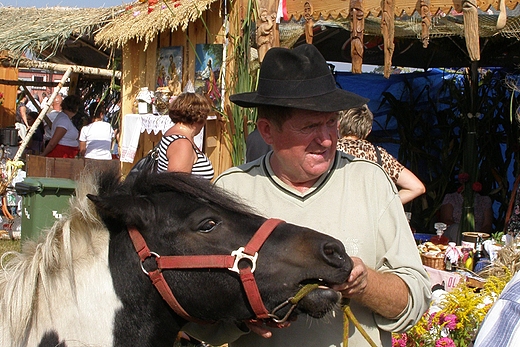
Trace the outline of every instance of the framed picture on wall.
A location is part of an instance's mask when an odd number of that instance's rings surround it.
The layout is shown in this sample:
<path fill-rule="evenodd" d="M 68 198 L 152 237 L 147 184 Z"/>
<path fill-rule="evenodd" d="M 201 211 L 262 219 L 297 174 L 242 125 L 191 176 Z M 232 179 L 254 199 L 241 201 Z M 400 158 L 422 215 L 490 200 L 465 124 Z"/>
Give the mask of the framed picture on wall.
<path fill-rule="evenodd" d="M 179 95 L 182 91 L 182 87 L 181 83 L 182 79 L 183 55 L 183 46 L 173 46 L 171 47 L 163 47 L 159 49 L 156 70 L 156 88 L 165 87 L 169 87 L 174 95 Z"/>
<path fill-rule="evenodd" d="M 223 57 L 223 45 L 219 44 L 197 44 L 196 47 L 195 72 L 195 84 L 194 82 L 195 91 L 204 95 L 212 102 L 216 108 L 221 109 L 221 69 Z"/>

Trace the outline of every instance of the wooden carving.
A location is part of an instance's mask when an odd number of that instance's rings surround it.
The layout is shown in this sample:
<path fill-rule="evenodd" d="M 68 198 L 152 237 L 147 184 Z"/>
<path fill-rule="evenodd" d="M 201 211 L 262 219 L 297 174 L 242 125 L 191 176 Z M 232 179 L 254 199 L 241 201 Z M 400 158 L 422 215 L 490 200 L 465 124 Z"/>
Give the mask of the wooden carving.
<path fill-rule="evenodd" d="M 430 1 L 431 0 L 420 0 L 420 12 L 422 20 L 421 27 L 422 25 L 421 40 L 424 48 L 427 48 L 429 43 L 429 35 L 431 22 Z"/>
<path fill-rule="evenodd" d="M 462 4 L 462 8 L 464 23 L 464 33 L 465 37 L 466 45 L 469 55 L 471 61 L 480 61 L 480 47 L 479 43 L 478 20 L 477 5 L 476 0 L 465 0 Z"/>
<path fill-rule="evenodd" d="M 364 48 L 363 38 L 364 32 L 364 21 L 363 0 L 351 0 L 350 4 L 351 28 L 351 49 L 352 71 L 354 73 L 362 73 L 362 67 Z"/>
<path fill-rule="evenodd" d="M 391 72 L 392 58 L 394 50 L 394 22 L 395 0 L 382 0 L 382 13 L 381 28 L 383 36 L 384 50 L 384 77 L 389 78 Z"/>
<path fill-rule="evenodd" d="M 496 26 L 497 30 L 500 30 L 504 28 L 506 24 L 507 19 L 506 8 L 505 0 L 499 0 L 499 10 L 500 10 Z"/>
<path fill-rule="evenodd" d="M 269 14 L 267 8 L 261 8 L 260 11 L 259 23 L 257 24 L 256 35 L 256 42 L 258 49 L 258 53 L 259 61 L 262 62 L 264 57 L 266 53 L 273 45 L 273 38 L 274 40 L 273 31 L 275 23 L 276 13 Z"/>
<path fill-rule="evenodd" d="M 306 44 L 312 44 L 313 42 L 313 30 L 314 20 L 312 16 L 313 12 L 313 8 L 310 2 L 305 2 L 304 7 L 305 30 L 305 32 Z"/>

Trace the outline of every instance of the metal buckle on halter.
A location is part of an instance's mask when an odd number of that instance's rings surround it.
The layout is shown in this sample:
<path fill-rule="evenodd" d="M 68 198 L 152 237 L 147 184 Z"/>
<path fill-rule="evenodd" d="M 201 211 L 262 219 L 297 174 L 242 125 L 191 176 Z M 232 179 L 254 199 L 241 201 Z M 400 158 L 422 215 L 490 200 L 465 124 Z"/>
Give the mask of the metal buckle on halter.
<path fill-rule="evenodd" d="M 243 259 L 248 259 L 252 264 L 251 269 L 251 273 L 255 272 L 256 266 L 256 262 L 258 257 L 258 253 L 256 251 L 254 255 L 252 255 L 254 256 L 243 253 L 243 252 L 245 248 L 241 247 L 236 250 L 231 252 L 231 256 L 235 257 L 234 263 L 232 268 L 228 268 L 228 269 L 237 273 L 240 273 L 238 266 L 239 261 Z"/>
<path fill-rule="evenodd" d="M 144 267 L 144 261 L 148 259 L 148 258 L 155 257 L 153 258 L 158 259 L 162 257 L 158 254 L 150 251 L 150 255 L 145 259 L 141 261 L 141 268 L 143 272 L 147 275 L 149 275 L 149 273 Z M 157 260 L 156 263 L 157 265 Z"/>

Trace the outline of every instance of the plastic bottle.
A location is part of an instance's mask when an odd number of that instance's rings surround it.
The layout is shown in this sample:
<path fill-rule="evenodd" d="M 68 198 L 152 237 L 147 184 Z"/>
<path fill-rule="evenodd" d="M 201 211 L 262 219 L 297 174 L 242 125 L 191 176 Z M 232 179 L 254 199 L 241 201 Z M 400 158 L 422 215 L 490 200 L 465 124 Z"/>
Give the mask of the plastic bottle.
<path fill-rule="evenodd" d="M 449 241 L 449 239 L 443 235 L 444 231 L 445 229 L 446 231 L 447 225 L 444 223 L 435 223 L 434 228 L 435 226 L 436 231 L 436 235 L 432 237 L 431 236 L 430 242 L 437 244 L 448 245 Z"/>

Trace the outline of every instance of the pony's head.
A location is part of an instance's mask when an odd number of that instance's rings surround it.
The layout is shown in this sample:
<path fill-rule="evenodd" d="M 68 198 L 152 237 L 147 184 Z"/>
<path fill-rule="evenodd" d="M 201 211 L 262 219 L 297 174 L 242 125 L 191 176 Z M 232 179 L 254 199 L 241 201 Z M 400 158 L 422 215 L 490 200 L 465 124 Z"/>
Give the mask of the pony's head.
<path fill-rule="evenodd" d="M 160 256 L 213 255 L 228 255 L 247 244 L 266 220 L 222 190 L 205 180 L 181 173 L 162 173 L 151 175 L 143 175 L 120 182 L 115 176 L 105 175 L 100 181 L 98 195 L 88 197 L 95 203 L 99 214 L 110 232 L 110 266 L 115 283 L 121 283 L 121 297 L 130 287 L 148 293 L 152 284 L 141 269 L 140 260 L 130 240 L 127 228 L 134 227 L 139 231 L 151 251 Z M 321 317 L 333 307 L 339 298 L 338 294 L 325 286 L 347 280 L 352 264 L 341 243 L 333 238 L 309 229 L 286 223 L 280 223 L 260 247 L 254 276 L 265 306 L 269 312 L 296 293 L 306 284 L 317 283 L 324 286 L 311 292 L 296 306 L 295 313 L 303 312 L 315 317 Z M 190 316 L 207 321 L 226 319 L 248 319 L 256 317 L 244 293 L 239 274 L 226 269 L 178 269 L 162 271 L 175 297 Z M 153 293 L 160 302 L 159 293 Z"/>

